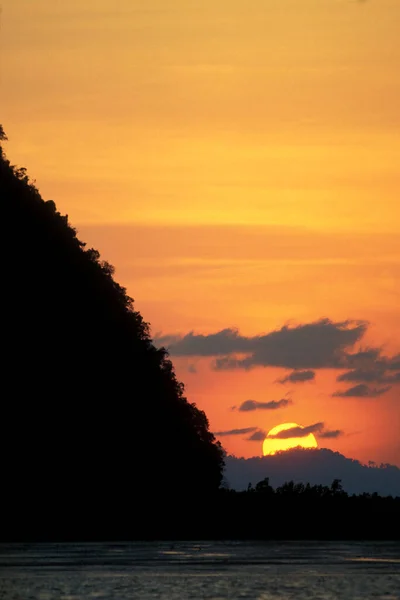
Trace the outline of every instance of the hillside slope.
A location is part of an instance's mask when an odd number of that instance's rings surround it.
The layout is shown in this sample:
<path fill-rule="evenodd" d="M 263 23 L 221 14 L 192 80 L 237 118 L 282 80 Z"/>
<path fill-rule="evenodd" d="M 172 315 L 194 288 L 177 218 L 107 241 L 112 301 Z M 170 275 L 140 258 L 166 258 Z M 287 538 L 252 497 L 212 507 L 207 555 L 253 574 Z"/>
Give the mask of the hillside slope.
<path fill-rule="evenodd" d="M 24 170 L 12 167 L 0 145 L 0 197 L 2 220 L 1 248 L 3 281 L 1 298 L 2 384 L 2 503 L 11 511 L 32 509 L 43 515 L 63 509 L 97 511 L 130 505 L 139 497 L 206 493 L 219 488 L 223 463 L 223 451 L 209 430 L 206 415 L 185 399 L 182 384 L 178 382 L 165 350 L 153 347 L 147 326 L 122 287 L 113 279 L 113 268 L 93 249 L 87 249 L 65 217 L 58 212 L 53 201 L 44 201 Z M 0 144 L 7 140 L 1 127 Z"/>

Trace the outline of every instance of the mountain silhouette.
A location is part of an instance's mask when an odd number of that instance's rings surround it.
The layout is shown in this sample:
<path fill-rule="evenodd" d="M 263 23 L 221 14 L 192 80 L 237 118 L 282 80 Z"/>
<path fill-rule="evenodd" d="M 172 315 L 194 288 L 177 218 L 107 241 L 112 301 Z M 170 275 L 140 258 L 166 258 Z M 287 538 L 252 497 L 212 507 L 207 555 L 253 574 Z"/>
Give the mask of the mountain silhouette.
<path fill-rule="evenodd" d="M 232 489 L 245 490 L 250 482 L 252 485 L 268 476 L 273 486 L 280 486 L 287 482 L 329 485 L 333 479 L 337 478 L 341 480 L 344 490 L 350 494 L 377 493 L 383 496 L 400 496 L 400 469 L 393 465 L 385 464 L 378 466 L 373 464 L 365 465 L 356 460 L 348 458 L 339 453 L 324 448 L 318 449 L 305 449 L 297 448 L 270 456 L 246 458 L 238 458 L 234 456 L 227 456 L 225 460 L 226 466 L 224 475 L 226 482 Z"/>
<path fill-rule="evenodd" d="M 177 380 L 166 350 L 153 345 L 147 325 L 122 286 L 115 281 L 113 267 L 101 258 L 99 252 L 85 245 L 52 200 L 44 201 L 24 169 L 12 166 L 0 145 L 0 193 L 2 220 L 1 250 L 2 262 L 2 305 L 1 317 L 2 367 L 1 436 L 3 516 L 34 515 L 38 519 L 56 519 L 61 515 L 121 513 L 136 502 L 154 496 L 190 496 L 217 490 L 221 481 L 224 458 L 223 450 L 210 431 L 206 415 L 184 397 L 184 386 Z M 0 126 L 0 144 L 7 139 Z"/>

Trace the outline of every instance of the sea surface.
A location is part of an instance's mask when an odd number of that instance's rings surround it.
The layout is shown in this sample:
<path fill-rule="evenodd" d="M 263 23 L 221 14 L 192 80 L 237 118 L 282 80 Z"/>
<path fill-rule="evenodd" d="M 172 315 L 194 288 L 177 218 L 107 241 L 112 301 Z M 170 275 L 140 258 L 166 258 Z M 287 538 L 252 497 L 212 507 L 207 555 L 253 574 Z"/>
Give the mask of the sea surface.
<path fill-rule="evenodd" d="M 400 543 L 389 543 L 253 542 L 195 542 L 64 544 L 18 544 L 0 545 L 0 600 L 111 600 L 190 599 L 229 600 L 243 599 L 274 600 L 282 599 L 331 600 L 400 599 Z"/>

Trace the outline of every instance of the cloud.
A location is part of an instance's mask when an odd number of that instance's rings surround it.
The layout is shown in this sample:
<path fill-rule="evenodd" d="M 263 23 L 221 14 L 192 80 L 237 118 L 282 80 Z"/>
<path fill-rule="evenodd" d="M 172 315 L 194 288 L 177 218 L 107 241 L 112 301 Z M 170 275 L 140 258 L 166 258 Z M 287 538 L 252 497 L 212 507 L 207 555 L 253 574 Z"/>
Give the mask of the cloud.
<path fill-rule="evenodd" d="M 193 373 L 191 374 L 195 374 L 197 373 L 197 369 L 195 364 L 189 364 L 188 368 L 188 372 Z"/>
<path fill-rule="evenodd" d="M 388 370 L 399 370 L 400 372 L 400 354 L 399 354 L 389 359 L 388 364 L 387 366 Z"/>
<path fill-rule="evenodd" d="M 291 399 L 282 399 L 275 401 L 264 402 L 260 402 L 253 400 L 246 400 L 240 405 L 238 410 L 242 412 L 249 412 L 259 410 L 275 410 L 286 407 L 293 403 Z"/>
<path fill-rule="evenodd" d="M 227 328 L 213 334 L 196 334 L 192 331 L 182 336 L 171 335 L 159 336 L 154 339 L 156 344 L 166 346 L 174 356 L 204 356 L 213 357 L 212 367 L 218 371 L 238 369 L 251 369 L 255 367 L 279 367 L 293 370 L 289 374 L 276 381 L 282 384 L 289 383 L 293 384 L 316 380 L 316 369 L 329 368 L 347 370 L 338 376 L 337 381 L 364 384 L 378 383 L 383 384 L 400 384 L 400 353 L 392 357 L 385 356 L 379 347 L 360 347 L 358 343 L 362 340 L 368 328 L 368 322 L 361 320 L 353 320 L 335 321 L 325 318 L 314 322 L 292 326 L 286 325 L 277 330 L 266 333 L 248 337 L 241 335 L 237 329 Z M 389 388 L 372 389 L 371 394 L 364 388 L 353 386 L 358 397 L 372 397 L 380 395 Z M 343 393 L 337 392 L 339 396 Z"/>
<path fill-rule="evenodd" d="M 245 435 L 249 433 L 255 432 L 259 429 L 256 427 L 247 427 L 249 428 L 233 429 L 224 431 L 214 432 L 214 435 L 219 437 L 230 436 L 241 435 Z"/>
<path fill-rule="evenodd" d="M 381 348 L 373 348 L 368 348 L 362 349 L 348 356 L 347 362 L 349 367 L 363 365 L 367 364 L 376 363 L 381 357 Z"/>
<path fill-rule="evenodd" d="M 247 438 L 247 441 L 264 441 L 267 435 L 265 431 L 264 430 L 260 430 L 258 429 Z"/>
<path fill-rule="evenodd" d="M 251 434 L 245 439 L 248 441 L 263 441 L 267 437 L 274 439 L 283 439 L 302 438 L 308 436 L 310 433 L 315 434 L 320 438 L 331 439 L 335 439 L 345 434 L 342 430 L 326 430 L 324 422 L 319 422 L 302 428 L 300 427 L 295 427 L 282 431 L 275 435 L 268 435 L 264 430 L 254 427 L 241 428 L 215 432 L 214 435 L 218 437 L 237 436 Z M 246 401 L 250 403 L 255 401 Z"/>
<path fill-rule="evenodd" d="M 267 436 L 272 439 L 283 439 L 302 438 L 307 436 L 312 433 L 312 434 L 323 431 L 324 427 L 324 422 L 319 422 L 309 426 L 301 428 L 302 427 L 294 427 L 289 429 L 283 430 L 274 435 Z"/>
<path fill-rule="evenodd" d="M 294 371 L 277 381 L 282 384 L 289 383 L 300 383 L 314 380 L 316 375 L 314 371 L 310 370 L 304 371 Z"/>
<path fill-rule="evenodd" d="M 247 369 L 257 366 L 268 366 L 283 367 L 291 369 L 342 368 L 348 365 L 348 352 L 364 335 L 368 326 L 367 322 L 351 320 L 335 322 L 325 318 L 314 322 L 291 327 L 287 325 L 277 330 L 251 337 L 242 336 L 236 329 L 225 329 L 213 334 L 206 335 L 190 332 L 183 336 L 162 336 L 154 339 L 156 345 L 165 345 L 174 356 L 208 356 L 217 357 L 214 367 L 218 370 L 242 368 Z M 248 356 L 239 359 L 230 355 L 243 354 Z"/>
<path fill-rule="evenodd" d="M 370 398 L 375 398 L 380 396 L 384 394 L 391 389 L 391 386 L 387 386 L 382 388 L 372 388 L 365 384 L 360 384 L 343 391 L 338 391 L 332 394 L 333 397 L 347 397 Z"/>
<path fill-rule="evenodd" d="M 359 368 L 346 372 L 342 374 L 337 377 L 337 381 L 342 382 L 369 382 L 367 383 L 376 382 L 381 382 L 384 377 L 385 370 L 379 369 L 371 369 Z"/>
<path fill-rule="evenodd" d="M 166 346 L 170 352 L 176 356 L 215 356 L 227 354 L 234 352 L 244 353 L 251 352 L 251 345 L 253 338 L 248 338 L 241 336 L 237 330 L 227 328 L 213 334 L 204 335 L 191 332 L 183 336 L 179 336 L 167 335 L 154 338 L 154 343 L 159 346 Z"/>
<path fill-rule="evenodd" d="M 344 435 L 344 432 L 341 430 L 326 430 L 318 433 L 318 437 L 320 438 L 327 439 L 336 439 Z"/>
<path fill-rule="evenodd" d="M 397 355 L 391 358 L 383 355 L 381 348 L 369 348 L 348 356 L 348 365 L 351 370 L 341 374 L 337 377 L 337 381 L 348 382 L 393 384 L 400 383 L 400 355 Z M 396 373 L 393 371 L 399 371 Z"/>
<path fill-rule="evenodd" d="M 370 365 L 370 367 L 355 369 L 342 374 L 337 377 L 337 381 L 344 382 L 385 383 L 400 383 L 400 372 L 393 374 L 387 364 L 380 361 L 380 363 Z"/>

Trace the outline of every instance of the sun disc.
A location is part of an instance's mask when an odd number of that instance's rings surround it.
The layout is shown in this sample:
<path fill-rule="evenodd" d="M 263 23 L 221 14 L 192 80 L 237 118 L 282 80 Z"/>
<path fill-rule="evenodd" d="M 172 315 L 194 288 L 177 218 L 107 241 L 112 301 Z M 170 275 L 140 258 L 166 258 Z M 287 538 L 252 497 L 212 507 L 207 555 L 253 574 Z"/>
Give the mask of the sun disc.
<path fill-rule="evenodd" d="M 284 431 L 295 428 L 304 429 L 304 427 L 295 423 L 285 423 L 275 427 L 269 431 L 263 443 L 263 455 L 265 456 L 277 454 L 277 452 L 289 450 L 297 447 L 308 448 L 317 448 L 318 446 L 315 436 L 311 433 L 305 436 L 285 438 L 280 438 L 272 437 Z"/>

